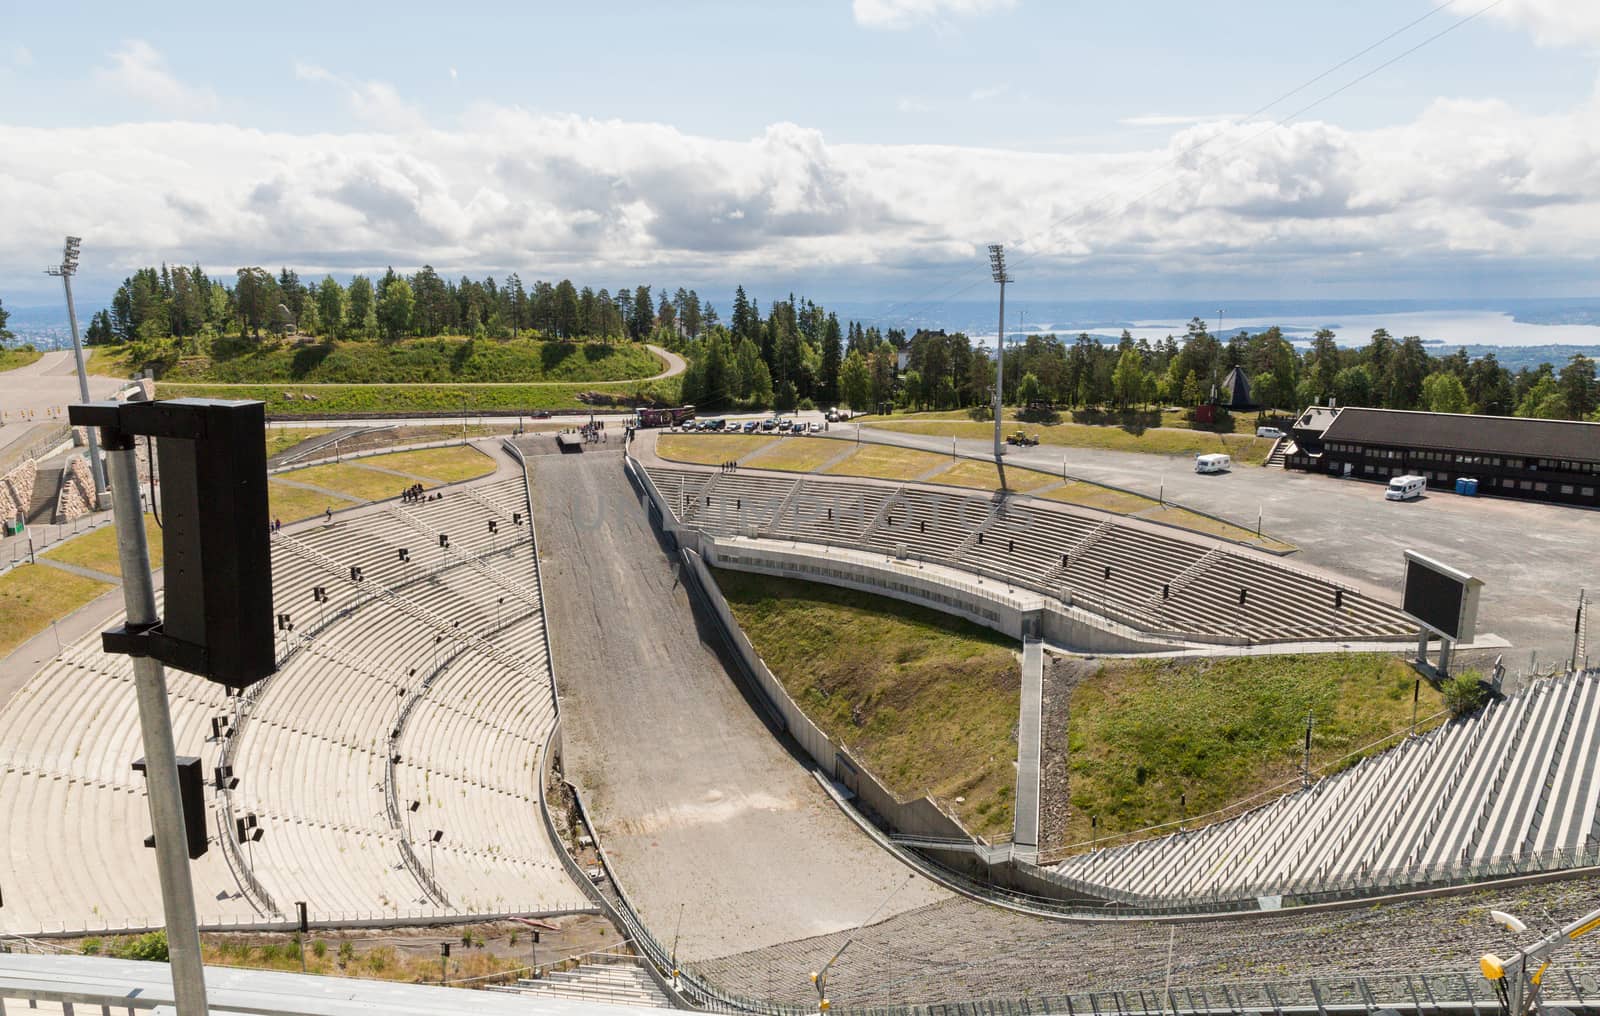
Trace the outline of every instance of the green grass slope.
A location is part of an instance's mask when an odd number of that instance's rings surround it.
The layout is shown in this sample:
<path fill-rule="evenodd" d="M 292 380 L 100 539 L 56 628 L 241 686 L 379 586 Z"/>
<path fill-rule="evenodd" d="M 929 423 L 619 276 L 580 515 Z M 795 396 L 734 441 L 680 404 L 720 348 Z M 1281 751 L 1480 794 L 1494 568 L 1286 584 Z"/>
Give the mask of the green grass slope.
<path fill-rule="evenodd" d="M 452 337 L 406 339 L 395 343 L 341 341 L 293 344 L 273 340 L 259 344 L 233 338 L 211 342 L 208 355 L 181 358 L 161 374 L 162 380 L 191 383 L 316 383 L 347 384 L 531 382 L 585 382 L 639 380 L 661 374 L 666 365 L 642 344 L 571 343 L 523 339 L 499 341 Z"/>
<path fill-rule="evenodd" d="M 793 698 L 835 742 L 844 744 L 903 800 L 930 794 L 955 811 L 970 830 L 995 840 L 1010 838 L 1017 748 L 1013 736 L 1020 704 L 1020 665 L 1013 642 L 994 631 L 896 600 L 822 584 L 774 579 L 741 572 L 717 571 L 717 580 L 739 624 Z"/>

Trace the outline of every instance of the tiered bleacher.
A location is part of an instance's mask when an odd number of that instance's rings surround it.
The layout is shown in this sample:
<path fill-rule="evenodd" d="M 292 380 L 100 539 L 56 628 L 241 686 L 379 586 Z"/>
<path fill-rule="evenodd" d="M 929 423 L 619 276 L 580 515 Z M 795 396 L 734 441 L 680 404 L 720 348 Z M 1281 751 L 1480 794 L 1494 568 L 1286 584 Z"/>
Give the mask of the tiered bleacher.
<path fill-rule="evenodd" d="M 1224 638 L 1271 642 L 1407 638 L 1416 630 L 1396 608 L 1356 588 L 1221 541 L 1212 541 L 1086 509 L 1021 496 L 997 497 L 986 492 L 746 471 L 723 472 L 650 465 L 650 477 L 681 523 L 717 536 L 749 536 L 857 547 L 912 557 L 997 578 L 1058 597 L 1144 631 L 1191 639 Z"/>
<path fill-rule="evenodd" d="M 1539 682 L 1469 718 L 1452 722 L 1239 817 L 1192 830 L 1074 856 L 1056 866 L 1057 874 L 1123 903 L 1150 903 L 1333 892 L 1353 887 L 1409 887 L 1515 872 L 1586 866 L 1600 861 L 1600 785 L 1593 762 L 1600 750 L 1600 677 L 1578 675 Z"/>
<path fill-rule="evenodd" d="M 237 698 L 190 675 L 167 671 L 178 751 L 201 757 L 209 784 L 216 765 L 231 764 L 237 787 L 206 790 L 212 847 L 193 867 L 200 920 L 211 926 L 281 919 L 305 900 L 314 920 L 440 913 L 535 913 L 587 907 L 587 900 L 565 872 L 538 814 L 538 760 L 556 718 L 524 483 L 521 477 L 476 488 L 448 490 L 442 500 L 392 506 L 334 525 L 277 535 L 273 545 L 275 611 L 289 615 L 295 630 L 279 634 L 280 671 Z M 10 818 L 0 874 L 6 897 L 0 927 L 18 931 L 159 927 L 161 910 L 154 864 L 134 864 L 149 829 L 144 787 L 129 765 L 141 752 L 130 660 L 100 653 L 97 634 L 69 648 L 15 695 L 0 714 L 0 810 Z M 253 814 L 261 837 L 238 845 L 234 823 Z"/>

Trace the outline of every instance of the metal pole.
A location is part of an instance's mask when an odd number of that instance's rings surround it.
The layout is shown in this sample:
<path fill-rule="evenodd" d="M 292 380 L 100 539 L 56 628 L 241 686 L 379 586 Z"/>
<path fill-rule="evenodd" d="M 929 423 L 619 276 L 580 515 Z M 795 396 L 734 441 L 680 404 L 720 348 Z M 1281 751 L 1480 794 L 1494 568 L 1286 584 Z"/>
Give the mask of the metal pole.
<path fill-rule="evenodd" d="M 994 404 L 994 454 L 997 464 L 1002 458 L 1003 423 L 1003 395 L 1004 323 L 1005 279 L 1003 275 L 999 282 L 1000 287 L 999 308 L 999 333 L 997 339 L 997 353 L 996 362 L 997 366 Z"/>
<path fill-rule="evenodd" d="M 86 367 L 80 339 L 71 284 L 71 272 L 63 272 L 61 276 L 63 281 L 81 396 L 83 403 L 92 402 L 87 380 Z M 104 509 L 107 490 L 105 473 L 100 457 L 95 428 L 87 428 L 90 466 L 95 489 L 96 509 Z"/>
<path fill-rule="evenodd" d="M 176 765 L 176 754 L 163 663 L 150 657 L 134 656 L 133 666 L 146 764 L 146 779 L 176 1005 L 178 1016 L 205 1016 L 208 1010 L 192 880 L 186 846 L 185 824 Z M 159 622 L 144 525 L 139 505 L 136 457 L 131 437 L 113 432 L 102 435 L 107 441 L 113 507 L 128 627 L 136 629 Z"/>

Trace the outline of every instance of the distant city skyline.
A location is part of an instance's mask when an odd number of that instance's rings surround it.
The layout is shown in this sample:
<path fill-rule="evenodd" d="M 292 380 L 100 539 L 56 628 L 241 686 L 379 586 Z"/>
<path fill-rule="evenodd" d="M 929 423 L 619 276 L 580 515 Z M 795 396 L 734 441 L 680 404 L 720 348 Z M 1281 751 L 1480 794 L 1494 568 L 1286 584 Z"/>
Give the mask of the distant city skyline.
<path fill-rule="evenodd" d="M 1430 299 L 1600 295 L 1594 253 L 1600 234 L 1600 8 L 1580 0 L 1352 0 L 1335 8 L 1240 0 L 1220 10 L 1167 0 L 1091 7 L 1029 0 L 836 0 L 828 5 L 618 4 L 595 16 L 564 5 L 476 5 L 468 15 L 400 3 L 372 12 L 286 3 L 272 17 L 90 4 L 68 25 L 39 7 L 10 11 L 0 64 L 0 296 L 9 308 L 49 305 L 60 290 L 40 273 L 68 231 L 82 236 L 85 305 L 141 264 L 197 262 L 222 275 L 248 263 L 315 276 L 433 265 L 442 274 L 571 278 L 580 283 L 805 293 L 819 300 L 959 301 L 987 296 L 982 244 L 998 239 L 1011 248 L 1016 300 L 1148 298 Z"/>

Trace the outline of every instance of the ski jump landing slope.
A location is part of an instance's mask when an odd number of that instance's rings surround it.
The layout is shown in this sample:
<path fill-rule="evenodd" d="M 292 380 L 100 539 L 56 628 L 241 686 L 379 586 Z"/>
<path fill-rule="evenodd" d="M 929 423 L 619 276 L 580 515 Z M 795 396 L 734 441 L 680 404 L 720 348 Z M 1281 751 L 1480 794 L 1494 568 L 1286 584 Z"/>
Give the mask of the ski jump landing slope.
<path fill-rule="evenodd" d="M 946 891 L 911 873 L 845 817 L 747 699 L 709 624 L 700 619 L 680 578 L 678 560 L 665 551 L 622 467 L 620 451 L 529 457 L 544 591 L 562 708 L 565 773 L 581 790 L 619 879 L 655 937 L 670 945 L 681 921 L 680 960 L 702 960 L 855 927 L 894 894 L 879 919 L 948 898 Z"/>

